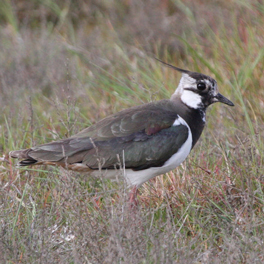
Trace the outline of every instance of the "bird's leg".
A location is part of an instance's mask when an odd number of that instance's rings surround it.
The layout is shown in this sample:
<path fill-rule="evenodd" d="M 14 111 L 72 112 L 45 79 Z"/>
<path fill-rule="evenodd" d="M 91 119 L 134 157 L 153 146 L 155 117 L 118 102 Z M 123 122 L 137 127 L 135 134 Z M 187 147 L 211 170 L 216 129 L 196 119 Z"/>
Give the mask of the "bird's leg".
<path fill-rule="evenodd" d="M 137 190 L 138 192 L 137 186 L 134 186 L 131 191 L 129 195 L 129 203 L 131 208 L 133 208 L 137 207 L 138 203 L 136 196 L 137 198 Z"/>

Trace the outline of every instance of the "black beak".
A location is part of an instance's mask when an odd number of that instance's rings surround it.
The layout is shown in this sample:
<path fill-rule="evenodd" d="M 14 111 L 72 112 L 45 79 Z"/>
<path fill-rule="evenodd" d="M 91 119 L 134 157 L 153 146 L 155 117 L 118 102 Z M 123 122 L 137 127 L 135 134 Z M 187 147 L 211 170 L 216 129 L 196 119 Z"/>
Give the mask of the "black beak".
<path fill-rule="evenodd" d="M 214 97 L 214 102 L 220 102 L 230 106 L 234 106 L 234 104 L 228 99 L 219 93 Z"/>

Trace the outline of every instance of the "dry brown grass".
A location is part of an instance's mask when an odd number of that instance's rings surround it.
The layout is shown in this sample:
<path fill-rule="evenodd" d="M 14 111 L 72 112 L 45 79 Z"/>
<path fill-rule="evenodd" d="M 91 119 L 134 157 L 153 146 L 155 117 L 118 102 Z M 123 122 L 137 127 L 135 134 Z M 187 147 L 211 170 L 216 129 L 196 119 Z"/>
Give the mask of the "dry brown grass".
<path fill-rule="evenodd" d="M 0 119 L 0 147 L 4 156 L 0 168 L 0 263 L 7 263 L 263 263 L 263 205 L 264 199 L 263 140 L 264 66 L 263 1 L 153 1 L 73 1 L 56 1 L 55 5 L 48 1 L 4 1 L 0 5 L 0 101 L 2 112 Z M 16 168 L 7 157 L 9 151 L 42 143 L 68 136 L 112 113 L 133 105 L 169 97 L 176 87 L 180 75 L 154 61 L 152 56 L 158 56 L 178 66 L 211 75 L 217 79 L 220 91 L 235 103 L 235 109 L 214 104 L 208 112 L 207 126 L 199 142 L 184 165 L 166 175 L 155 178 L 140 188 L 139 207 L 133 212 L 127 206 L 127 191 L 123 183 L 114 183 L 88 177 L 56 168 L 42 167 L 26 170 Z"/>

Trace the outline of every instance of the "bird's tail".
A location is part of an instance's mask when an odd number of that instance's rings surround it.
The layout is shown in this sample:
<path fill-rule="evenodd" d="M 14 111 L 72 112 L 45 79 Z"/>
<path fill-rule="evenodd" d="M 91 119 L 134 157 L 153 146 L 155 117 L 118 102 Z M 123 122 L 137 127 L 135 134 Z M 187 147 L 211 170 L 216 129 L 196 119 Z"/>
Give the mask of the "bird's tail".
<path fill-rule="evenodd" d="M 21 150 L 11 151 L 9 154 L 10 157 L 20 159 L 22 160 L 19 162 L 19 166 L 25 166 L 32 165 L 38 162 L 27 154 L 32 150 L 30 149 L 23 149 Z"/>

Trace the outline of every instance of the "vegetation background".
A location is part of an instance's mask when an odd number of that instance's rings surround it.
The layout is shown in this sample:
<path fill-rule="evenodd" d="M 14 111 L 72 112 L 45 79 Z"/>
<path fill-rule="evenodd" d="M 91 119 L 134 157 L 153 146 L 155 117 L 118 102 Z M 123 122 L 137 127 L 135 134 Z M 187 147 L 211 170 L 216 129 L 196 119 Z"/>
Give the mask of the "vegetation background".
<path fill-rule="evenodd" d="M 0 168 L 0 263 L 263 263 L 264 259 L 264 185 L 263 153 L 264 105 L 264 0 L 206 0 L 202 1 L 182 0 L 85 0 L 0 0 L 0 103 L 2 111 L 0 117 L 0 146 L 2 154 Z M 8 156 L 9 151 L 67 137 L 106 116 L 125 108 L 150 101 L 169 97 L 176 88 L 181 74 L 160 64 L 155 57 L 183 68 L 204 73 L 216 78 L 221 93 L 236 103 L 234 109 L 218 104 L 211 106 L 207 116 L 207 125 L 200 140 L 185 163 L 174 171 L 154 179 L 140 187 L 138 210 L 131 212 L 127 206 L 127 193 L 124 184 L 90 178 L 84 175 L 50 167 L 37 167 L 26 169 L 18 169 Z"/>

